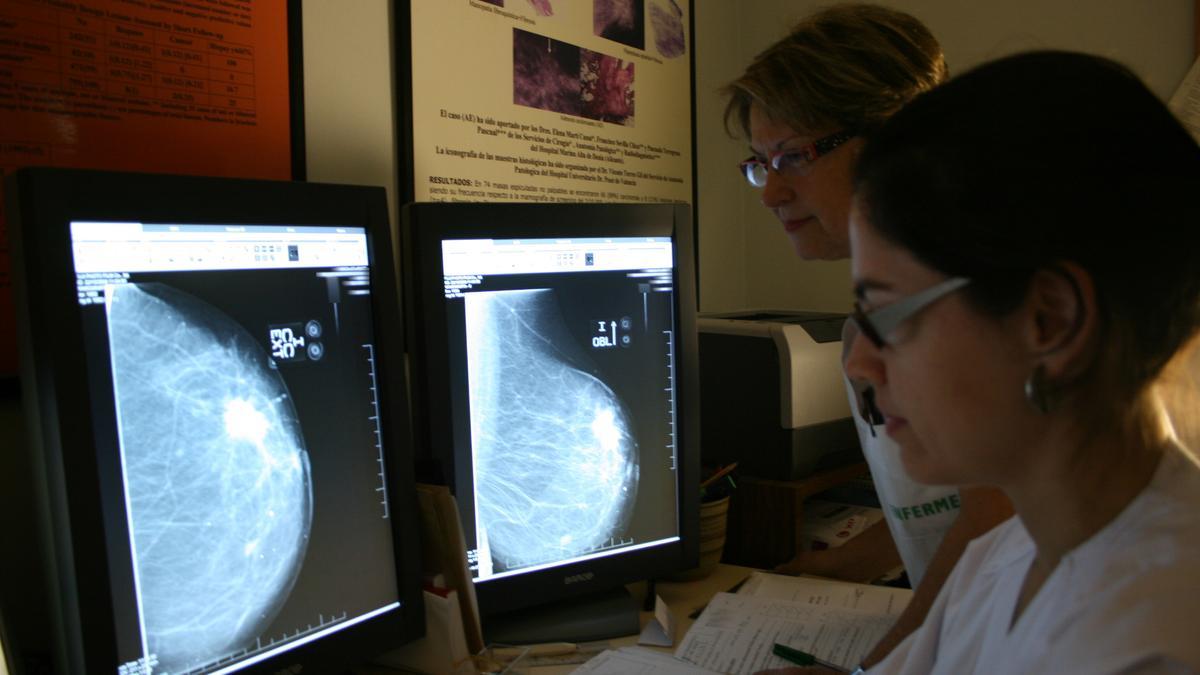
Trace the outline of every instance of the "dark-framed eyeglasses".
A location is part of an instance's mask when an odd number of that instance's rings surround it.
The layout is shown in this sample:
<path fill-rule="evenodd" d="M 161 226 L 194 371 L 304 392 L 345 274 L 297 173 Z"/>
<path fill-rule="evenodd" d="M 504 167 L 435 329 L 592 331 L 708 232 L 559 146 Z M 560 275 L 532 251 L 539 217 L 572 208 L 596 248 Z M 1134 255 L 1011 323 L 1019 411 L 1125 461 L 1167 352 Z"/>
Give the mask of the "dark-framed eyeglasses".
<path fill-rule="evenodd" d="M 836 148 L 857 136 L 856 131 L 844 130 L 820 138 L 805 146 L 798 148 L 783 149 L 772 153 L 764 160 L 754 156 L 748 158 L 739 163 L 739 168 L 750 185 L 759 188 L 765 187 L 769 169 L 783 176 L 800 176 L 807 175 L 811 169 L 811 165 L 819 158 L 829 153 Z"/>
<path fill-rule="evenodd" d="M 963 277 L 952 277 L 926 289 L 899 299 L 883 307 L 865 312 L 859 302 L 855 302 L 851 317 L 863 335 L 869 339 L 877 349 L 893 344 L 890 339 L 893 332 L 899 325 L 944 296 L 963 287 L 970 283 L 970 279 Z"/>

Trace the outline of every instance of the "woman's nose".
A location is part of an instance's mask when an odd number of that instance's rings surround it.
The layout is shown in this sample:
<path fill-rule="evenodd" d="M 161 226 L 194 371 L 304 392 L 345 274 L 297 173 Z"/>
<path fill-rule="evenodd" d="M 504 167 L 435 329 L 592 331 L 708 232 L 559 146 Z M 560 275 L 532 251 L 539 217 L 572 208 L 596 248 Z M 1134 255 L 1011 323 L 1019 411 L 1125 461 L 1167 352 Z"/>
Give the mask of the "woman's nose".
<path fill-rule="evenodd" d="M 766 181 L 760 197 L 762 204 L 769 209 L 773 209 L 790 201 L 795 197 L 796 192 L 795 188 L 788 179 L 770 168 L 767 172 Z"/>
<path fill-rule="evenodd" d="M 886 373 L 879 349 L 873 344 L 871 340 L 856 332 L 853 338 L 845 359 L 844 368 L 846 373 L 850 378 L 865 380 L 876 386 L 886 383 Z"/>

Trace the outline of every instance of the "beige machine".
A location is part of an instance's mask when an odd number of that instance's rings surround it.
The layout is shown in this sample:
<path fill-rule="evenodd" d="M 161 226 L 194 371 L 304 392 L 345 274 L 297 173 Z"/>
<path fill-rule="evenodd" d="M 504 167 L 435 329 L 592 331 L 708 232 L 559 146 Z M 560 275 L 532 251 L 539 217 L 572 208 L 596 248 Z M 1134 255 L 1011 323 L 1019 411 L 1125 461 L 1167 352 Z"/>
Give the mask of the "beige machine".
<path fill-rule="evenodd" d="M 800 479 L 821 468 L 836 466 L 862 458 L 850 410 L 841 368 L 843 314 L 790 311 L 757 311 L 740 313 L 702 315 L 698 320 L 700 360 L 702 458 L 707 467 L 737 462 L 741 475 L 786 480 Z"/>

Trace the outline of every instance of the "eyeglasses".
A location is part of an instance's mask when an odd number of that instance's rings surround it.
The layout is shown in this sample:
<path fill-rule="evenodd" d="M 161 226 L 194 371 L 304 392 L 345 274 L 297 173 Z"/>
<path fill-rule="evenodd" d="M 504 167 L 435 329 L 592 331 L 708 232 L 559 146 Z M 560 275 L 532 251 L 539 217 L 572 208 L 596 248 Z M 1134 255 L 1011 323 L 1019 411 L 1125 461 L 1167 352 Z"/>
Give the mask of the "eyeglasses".
<path fill-rule="evenodd" d="M 900 299 L 885 306 L 865 313 L 859 302 L 855 302 L 851 317 L 863 335 L 868 338 L 878 350 L 891 344 L 891 334 L 899 325 L 942 297 L 970 283 L 970 279 L 963 277 L 953 277 L 924 290 Z"/>
<path fill-rule="evenodd" d="M 857 136 L 853 131 L 843 130 L 821 138 L 806 146 L 799 148 L 781 150 L 770 154 L 765 161 L 753 156 L 739 163 L 739 168 L 750 185 L 759 188 L 765 187 L 769 169 L 786 176 L 802 176 L 808 174 L 812 165 L 817 159 Z"/>

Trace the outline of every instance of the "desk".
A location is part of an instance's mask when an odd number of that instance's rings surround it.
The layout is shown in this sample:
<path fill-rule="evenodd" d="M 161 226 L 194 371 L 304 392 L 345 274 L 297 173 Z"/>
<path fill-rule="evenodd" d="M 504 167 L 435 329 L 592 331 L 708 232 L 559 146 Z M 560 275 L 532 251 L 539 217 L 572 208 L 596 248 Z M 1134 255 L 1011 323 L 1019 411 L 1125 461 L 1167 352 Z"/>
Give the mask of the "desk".
<path fill-rule="evenodd" d="M 674 638 L 676 647 L 681 641 L 694 622 L 688 615 L 706 604 L 716 593 L 727 591 L 755 571 L 751 568 L 720 564 L 712 574 L 706 578 L 690 582 L 657 582 L 656 591 L 669 606 L 677 626 Z M 532 675 L 564 675 L 576 669 L 576 665 L 532 668 L 525 671 Z M 609 640 L 611 647 L 615 648 L 637 645 L 638 636 L 632 635 Z M 640 582 L 628 586 L 635 598 L 645 597 L 646 583 Z M 640 624 L 643 628 L 653 617 L 652 612 L 641 612 Z M 674 648 L 647 647 L 664 653 L 674 653 Z"/>
<path fill-rule="evenodd" d="M 809 497 L 867 474 L 869 469 L 865 462 L 861 461 L 819 472 L 800 480 L 775 480 L 762 478 L 742 477 L 731 501 L 724 553 L 721 561 L 734 565 L 742 565 L 762 569 L 770 569 L 793 558 L 800 540 L 803 521 L 803 503 Z"/>
<path fill-rule="evenodd" d="M 675 645 L 679 644 L 694 621 L 687 616 L 704 605 L 718 592 L 727 591 L 755 571 L 751 568 L 720 564 L 710 576 L 692 582 L 657 582 L 656 591 L 669 606 L 676 623 Z M 523 669 L 520 671 L 532 675 L 566 675 L 578 667 L 578 663 L 564 666 L 551 666 Z M 398 671 L 392 669 L 374 666 L 366 666 L 353 669 L 354 675 L 397 675 Z M 636 645 L 638 641 L 637 634 L 608 640 L 612 649 Z M 646 582 L 639 582 L 627 586 L 635 598 L 644 598 L 646 591 Z M 653 617 L 652 612 L 641 612 L 640 624 L 643 628 Z M 647 647 L 667 653 L 674 653 L 674 648 Z"/>

